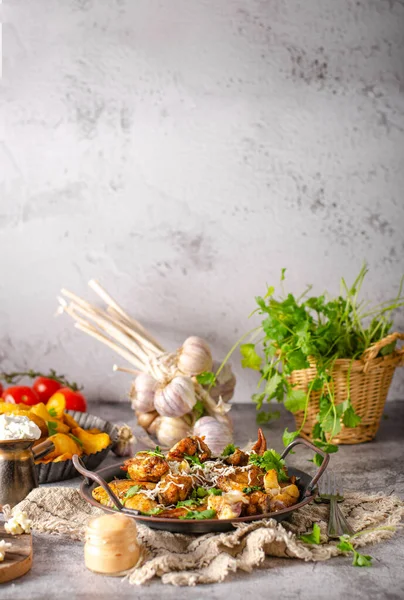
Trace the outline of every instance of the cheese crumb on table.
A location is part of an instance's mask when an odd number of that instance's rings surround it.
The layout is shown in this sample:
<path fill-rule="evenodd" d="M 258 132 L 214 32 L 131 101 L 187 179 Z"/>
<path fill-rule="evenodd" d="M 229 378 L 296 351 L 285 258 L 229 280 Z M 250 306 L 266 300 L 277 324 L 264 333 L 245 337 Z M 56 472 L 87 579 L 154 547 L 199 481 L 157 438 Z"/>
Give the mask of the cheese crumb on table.
<path fill-rule="evenodd" d="M 27 516 L 26 512 L 22 511 L 18 509 L 14 511 L 11 517 L 6 521 L 4 526 L 6 531 L 12 535 L 19 535 L 25 533 L 30 533 L 32 522 Z"/>
<path fill-rule="evenodd" d="M 4 541 L 5 540 L 0 540 L 0 562 L 4 561 L 6 550 L 11 547 L 11 544 Z"/>

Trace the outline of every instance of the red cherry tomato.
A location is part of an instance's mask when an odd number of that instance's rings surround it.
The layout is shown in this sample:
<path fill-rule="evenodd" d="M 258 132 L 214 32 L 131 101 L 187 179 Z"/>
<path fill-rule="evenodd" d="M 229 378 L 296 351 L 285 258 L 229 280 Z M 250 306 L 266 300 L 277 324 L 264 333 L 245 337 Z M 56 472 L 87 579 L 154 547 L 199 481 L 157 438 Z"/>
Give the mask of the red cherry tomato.
<path fill-rule="evenodd" d="M 29 406 L 34 405 L 40 402 L 40 400 L 35 391 L 31 388 L 27 386 L 12 386 L 3 391 L 2 398 L 7 402 L 15 404 L 19 404 L 22 403 Z"/>
<path fill-rule="evenodd" d="M 0 396 L 2 396 L 3 392 L 3 387 L 1 383 L 0 384 Z"/>
<path fill-rule="evenodd" d="M 38 377 L 34 382 L 32 388 L 36 393 L 40 400 L 40 402 L 46 403 L 62 386 L 59 382 L 49 378 L 45 377 Z"/>
<path fill-rule="evenodd" d="M 66 410 L 73 410 L 82 412 L 86 412 L 87 408 L 87 403 L 85 397 L 79 392 L 74 391 L 69 388 L 65 387 L 58 390 L 54 396 L 58 394 L 63 394 L 66 404 Z"/>

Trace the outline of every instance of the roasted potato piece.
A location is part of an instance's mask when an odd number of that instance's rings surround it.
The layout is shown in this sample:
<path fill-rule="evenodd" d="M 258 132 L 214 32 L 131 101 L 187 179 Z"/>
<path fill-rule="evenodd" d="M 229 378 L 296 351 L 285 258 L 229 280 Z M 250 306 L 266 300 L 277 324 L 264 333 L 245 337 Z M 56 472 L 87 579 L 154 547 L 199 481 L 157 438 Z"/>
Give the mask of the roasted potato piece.
<path fill-rule="evenodd" d="M 72 459 L 73 455 L 74 454 L 68 453 L 64 453 L 66 454 L 63 454 L 54 459 L 53 462 L 58 463 L 56 462 L 61 462 Z"/>
<path fill-rule="evenodd" d="M 235 452 L 225 458 L 225 462 L 230 465 L 237 466 L 246 466 L 248 463 L 249 458 L 248 454 L 247 454 L 238 448 L 236 448 Z"/>
<path fill-rule="evenodd" d="M 83 450 L 85 454 L 92 454 L 100 451 L 108 447 L 111 442 L 110 436 L 106 433 L 92 434 L 79 427 L 72 430 L 73 435 L 81 441 L 83 446 Z"/>
<path fill-rule="evenodd" d="M 271 499 L 270 504 L 271 511 L 277 511 L 282 509 L 293 505 L 297 503 L 300 495 L 299 488 L 294 484 L 282 488 L 281 493 L 275 496 Z"/>
<path fill-rule="evenodd" d="M 246 507 L 246 515 L 252 515 L 270 513 L 270 503 L 271 499 L 269 495 L 261 491 L 255 491 L 248 495 L 249 504 Z"/>
<path fill-rule="evenodd" d="M 38 403 L 30 408 L 30 412 L 35 414 L 42 418 L 45 422 L 54 420 L 54 419 L 58 417 L 52 417 L 49 413 L 44 403 Z"/>
<path fill-rule="evenodd" d="M 251 486 L 256 486 L 263 487 L 264 471 L 253 464 L 247 471 L 237 467 L 235 469 L 235 473 L 225 476 L 219 476 L 217 483 L 217 487 L 227 492 L 233 490 L 237 490 L 242 492 L 244 488 Z"/>
<path fill-rule="evenodd" d="M 175 475 L 169 474 L 164 476 L 161 480 L 162 485 L 164 486 L 158 497 L 160 502 L 165 505 L 175 504 L 186 499 L 191 491 L 193 486 L 193 479 L 188 475 Z"/>
<path fill-rule="evenodd" d="M 25 410 L 29 411 L 31 407 L 22 403 L 18 404 L 9 403 L 9 402 L 0 401 L 0 414 L 9 413 L 14 413 L 20 410 Z"/>
<path fill-rule="evenodd" d="M 62 418 L 66 407 L 66 401 L 64 396 L 62 393 L 56 392 L 48 401 L 46 405 L 47 412 L 51 411 L 55 413 L 55 418 L 60 419 Z"/>
<path fill-rule="evenodd" d="M 184 456 L 187 455 L 192 456 L 197 455 L 202 463 L 211 457 L 211 452 L 210 450 L 201 437 L 195 436 L 191 436 L 182 439 L 170 449 L 167 455 L 167 460 L 180 462 L 184 460 Z"/>
<path fill-rule="evenodd" d="M 143 494 L 139 493 L 123 501 L 126 508 L 137 510 L 141 512 L 149 512 L 158 506 L 157 502 L 149 498 Z"/>
<path fill-rule="evenodd" d="M 189 510 L 201 512 L 207 509 L 207 505 L 204 504 L 190 508 L 182 507 L 171 508 L 167 508 L 158 514 L 158 517 L 163 518 L 177 518 L 184 517 L 189 511 Z"/>
<path fill-rule="evenodd" d="M 266 472 L 264 479 L 264 484 L 265 492 L 272 497 L 278 495 L 281 490 L 279 482 L 278 483 L 277 473 L 275 469 L 271 469 Z"/>
<path fill-rule="evenodd" d="M 208 497 L 208 501 L 207 505 L 208 509 L 213 509 L 216 511 L 218 519 L 233 519 L 239 517 L 245 505 L 248 505 L 248 497 L 243 493 L 236 491 L 232 491 L 219 496 L 212 495 Z"/>
<path fill-rule="evenodd" d="M 70 432 L 70 427 L 64 423 L 60 420 L 56 419 L 52 419 L 51 423 L 53 423 L 57 433 L 66 433 L 66 434 Z"/>
<path fill-rule="evenodd" d="M 128 480 L 116 480 L 118 481 L 113 481 L 108 484 L 111 489 L 122 502 L 128 490 L 134 485 L 132 481 Z M 103 505 L 108 506 L 112 506 L 112 502 L 110 500 L 106 491 L 100 486 L 95 488 L 92 492 L 93 498 Z"/>
<path fill-rule="evenodd" d="M 146 452 L 138 452 L 134 457 L 125 461 L 122 469 L 127 471 L 131 479 L 143 481 L 158 482 L 164 474 L 165 475 L 169 470 L 169 466 L 166 460 L 161 456 L 160 456 Z"/>
<path fill-rule="evenodd" d="M 64 422 L 70 429 L 74 429 L 78 427 L 79 427 L 79 425 L 75 419 L 70 415 L 66 413 L 63 413 L 63 417 L 62 417 Z"/>
<path fill-rule="evenodd" d="M 56 449 L 48 454 L 42 459 L 38 462 L 48 462 L 53 460 L 59 456 L 66 454 L 75 454 L 82 455 L 82 450 L 78 444 L 67 434 L 58 433 L 54 435 L 47 438 L 52 441 Z"/>

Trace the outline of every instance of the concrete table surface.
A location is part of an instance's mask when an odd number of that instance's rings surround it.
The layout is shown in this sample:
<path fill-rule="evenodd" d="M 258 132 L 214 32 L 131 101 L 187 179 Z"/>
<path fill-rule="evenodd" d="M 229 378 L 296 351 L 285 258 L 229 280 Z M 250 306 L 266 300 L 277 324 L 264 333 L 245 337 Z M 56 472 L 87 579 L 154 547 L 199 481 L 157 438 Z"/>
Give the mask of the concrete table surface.
<path fill-rule="evenodd" d="M 31 572 L 13 583 L 0 586 L 0 600 L 44 600 L 57 598 L 103 600 L 134 598 L 151 599 L 163 597 L 167 600 L 184 598 L 191 600 L 207 597 L 211 600 L 278 597 L 283 600 L 295 598 L 301 600 L 336 599 L 340 598 L 378 600 L 383 599 L 404 599 L 404 535 L 399 531 L 392 540 L 366 549 L 374 558 L 374 566 L 370 568 L 353 568 L 348 557 L 338 557 L 323 563 L 306 563 L 296 560 L 268 558 L 262 566 L 251 573 L 236 573 L 220 584 L 181 588 L 161 584 L 157 579 L 142 587 L 131 586 L 120 579 L 95 575 L 84 567 L 82 543 L 65 540 L 61 537 L 34 534 L 34 562 Z M 356 446 L 343 446 L 331 459 L 332 468 L 344 475 L 345 488 L 372 492 L 383 491 L 404 497 L 404 402 L 395 401 L 388 404 L 375 442 Z M 235 405 L 231 413 L 234 419 L 236 443 L 243 444 L 256 436 L 255 410 L 251 405 Z M 116 423 L 126 422 L 136 429 L 129 404 L 103 404 L 90 407 L 90 411 Z M 293 430 L 293 419 L 282 410 L 281 419 L 264 428 L 271 447 L 281 450 L 281 433 L 286 425 Z M 308 460 L 309 454 L 304 448 L 290 458 L 290 463 L 309 471 L 315 469 Z M 61 485 L 78 486 L 80 479 L 74 479 Z M 117 461 L 112 456 L 103 465 Z"/>

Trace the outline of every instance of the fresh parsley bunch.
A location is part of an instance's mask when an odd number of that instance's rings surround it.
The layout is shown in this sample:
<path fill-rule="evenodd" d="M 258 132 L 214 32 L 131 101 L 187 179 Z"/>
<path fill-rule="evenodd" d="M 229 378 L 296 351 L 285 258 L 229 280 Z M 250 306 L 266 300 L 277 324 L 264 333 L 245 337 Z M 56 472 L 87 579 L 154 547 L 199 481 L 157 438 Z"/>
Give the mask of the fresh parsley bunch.
<path fill-rule="evenodd" d="M 340 295 L 331 298 L 325 293 L 319 296 L 309 296 L 311 285 L 299 296 L 284 293 L 283 288 L 286 270 L 282 268 L 281 279 L 282 296 L 275 298 L 275 288 L 271 286 L 263 297 L 255 297 L 258 307 L 255 312 L 262 316 L 261 326 L 254 330 L 255 334 L 262 334 L 259 352 L 256 343 L 245 343 L 240 346 L 243 366 L 260 372 L 259 392 L 252 396 L 259 412 L 257 420 L 261 423 L 268 422 L 275 414 L 262 411 L 264 403 L 274 401 L 283 402 L 286 408 L 293 413 L 304 411 L 304 417 L 301 429 L 291 432 L 286 428 L 282 440 L 286 446 L 299 435 L 306 421 L 309 398 L 312 391 L 320 391 L 320 408 L 312 434 L 315 445 L 328 453 L 336 452 L 338 448 L 331 440 L 340 433 L 342 423 L 347 427 L 356 427 L 360 422 L 360 418 L 355 412 L 348 392 L 344 402 L 336 404 L 335 399 L 332 373 L 335 361 L 340 358 L 354 360 L 359 358 L 367 348 L 387 335 L 392 325 L 392 311 L 404 305 L 402 293 L 403 278 L 396 298 L 373 307 L 363 300 L 359 300 L 359 293 L 368 269 L 365 264 L 350 288 L 342 278 Z M 289 381 L 290 374 L 295 370 L 310 368 L 314 363 L 316 367 L 316 376 L 311 382 L 308 392 L 293 387 Z M 395 344 L 390 344 L 380 351 L 381 356 L 394 352 Z M 347 390 L 349 390 L 350 369 L 347 378 Z M 321 458 L 318 454 L 315 460 L 317 464 L 321 463 Z"/>

